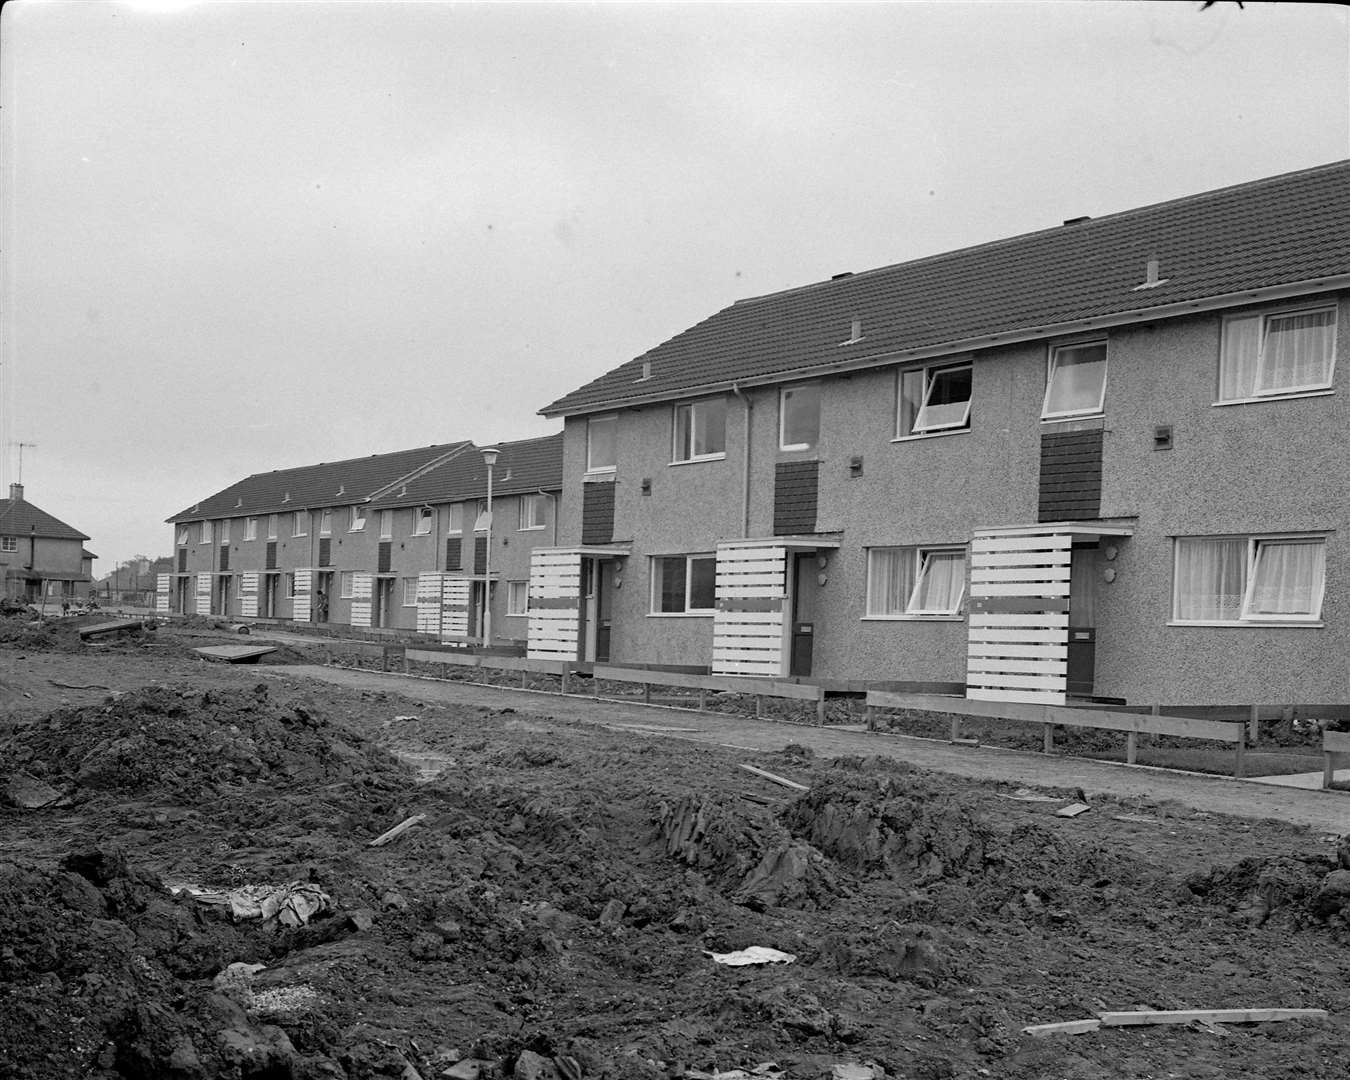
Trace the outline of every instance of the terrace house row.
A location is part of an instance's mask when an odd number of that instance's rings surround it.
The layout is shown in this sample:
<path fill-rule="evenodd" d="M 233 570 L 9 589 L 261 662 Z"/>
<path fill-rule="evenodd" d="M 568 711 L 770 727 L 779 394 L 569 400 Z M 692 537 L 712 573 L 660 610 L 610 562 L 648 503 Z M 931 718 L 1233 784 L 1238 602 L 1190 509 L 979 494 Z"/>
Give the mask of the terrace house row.
<path fill-rule="evenodd" d="M 1350 537 L 1347 533 L 1350 300 L 1350 162 L 1342 162 L 1098 218 L 1075 218 L 1050 229 L 739 302 L 541 409 L 564 422 L 559 544 L 535 550 L 530 576 L 529 655 L 908 688 L 962 690 L 973 698 L 1057 702 L 1074 696 L 1145 704 L 1350 703 Z"/>
<path fill-rule="evenodd" d="M 487 513 L 488 469 L 483 450 L 465 441 L 252 475 L 173 516 L 176 573 L 159 577 L 157 603 L 164 612 L 210 614 L 233 619 L 261 618 L 423 632 L 445 641 L 491 640 L 496 644 L 524 643 L 529 551 L 537 545 L 556 545 L 556 504 L 560 485 L 561 434 L 499 444 L 492 469 L 492 521 Z"/>

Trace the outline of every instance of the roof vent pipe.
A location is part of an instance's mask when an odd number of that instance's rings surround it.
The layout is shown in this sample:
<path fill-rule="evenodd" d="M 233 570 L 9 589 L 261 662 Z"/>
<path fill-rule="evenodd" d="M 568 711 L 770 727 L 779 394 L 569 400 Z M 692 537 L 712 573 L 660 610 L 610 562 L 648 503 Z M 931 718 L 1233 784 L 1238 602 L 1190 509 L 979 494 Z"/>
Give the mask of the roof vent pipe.
<path fill-rule="evenodd" d="M 1134 288 L 1135 291 L 1153 288 L 1165 283 L 1169 279 L 1159 278 L 1160 264 L 1157 254 L 1148 256 L 1146 261 L 1145 280 Z"/>

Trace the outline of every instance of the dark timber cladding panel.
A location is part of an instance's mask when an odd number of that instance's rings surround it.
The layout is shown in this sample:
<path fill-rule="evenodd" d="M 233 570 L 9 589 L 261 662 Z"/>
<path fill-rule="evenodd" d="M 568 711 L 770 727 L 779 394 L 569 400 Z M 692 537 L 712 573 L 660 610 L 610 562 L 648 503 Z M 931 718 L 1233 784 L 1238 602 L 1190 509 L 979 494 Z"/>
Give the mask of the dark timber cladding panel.
<path fill-rule="evenodd" d="M 177 553 L 177 573 L 186 573 L 187 569 L 187 559 L 188 553 L 186 549 L 179 549 Z"/>
<path fill-rule="evenodd" d="M 277 567 L 277 543 L 273 541 L 267 543 L 266 548 L 265 565 L 265 569 L 274 571 Z"/>
<path fill-rule="evenodd" d="M 389 573 L 391 566 L 391 559 L 392 541 L 383 541 L 379 543 L 377 558 L 377 573 Z"/>
<path fill-rule="evenodd" d="M 774 514 L 774 535 L 784 535 L 815 532 L 816 525 L 819 479 L 819 461 L 814 461 L 778 462 L 775 473 Z"/>
<path fill-rule="evenodd" d="M 331 539 L 322 537 L 319 541 L 318 552 L 318 566 L 325 567 L 331 566 Z"/>
<path fill-rule="evenodd" d="M 221 545 L 219 552 L 219 569 L 221 572 L 230 570 L 230 550 L 228 545 Z"/>
<path fill-rule="evenodd" d="M 583 485 L 582 530 L 582 544 L 603 544 L 611 542 L 613 538 L 615 484 L 607 483 L 589 483 Z"/>
<path fill-rule="evenodd" d="M 1103 431 L 1098 430 L 1046 433 L 1042 435 L 1039 495 L 1039 521 L 1090 520 L 1100 516 L 1103 442 Z"/>
<path fill-rule="evenodd" d="M 462 569 L 462 538 L 458 537 L 447 538 L 446 545 L 445 571 Z"/>
<path fill-rule="evenodd" d="M 482 574 L 486 573 L 487 548 L 487 540 L 486 536 L 475 536 L 474 541 L 474 562 L 473 573 L 478 574 Z"/>

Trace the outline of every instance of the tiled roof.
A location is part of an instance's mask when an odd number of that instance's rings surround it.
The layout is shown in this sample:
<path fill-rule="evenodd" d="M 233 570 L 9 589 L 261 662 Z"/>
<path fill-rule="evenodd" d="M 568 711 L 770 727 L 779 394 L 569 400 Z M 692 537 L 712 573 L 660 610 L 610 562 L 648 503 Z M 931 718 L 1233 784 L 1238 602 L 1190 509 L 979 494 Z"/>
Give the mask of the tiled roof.
<path fill-rule="evenodd" d="M 345 460 L 254 474 L 166 519 L 170 522 L 239 516 L 360 503 L 394 483 L 471 446 L 467 440 Z"/>
<path fill-rule="evenodd" d="M 0 534 L 11 536 L 35 536 L 48 539 L 89 540 L 89 537 L 23 499 L 0 499 Z"/>
<path fill-rule="evenodd" d="M 434 504 L 485 497 L 487 470 L 479 447 L 473 447 L 467 452 L 459 455 L 403 485 L 399 484 L 372 502 L 373 507 Z M 493 469 L 493 496 L 560 489 L 562 485 L 562 432 L 550 436 L 496 444 L 500 453 Z"/>
<path fill-rule="evenodd" d="M 1350 274 L 1350 160 L 1088 220 L 739 302 L 539 410 L 546 415 L 584 413 L 639 400 L 678 396 L 740 380 L 771 382 L 804 374 L 902 360 L 908 352 L 954 350 L 997 343 L 988 339 L 1058 333 L 1090 320 L 1184 314 L 1186 303 L 1207 301 L 1285 285 L 1323 281 Z M 1156 256 L 1161 284 L 1142 290 L 1147 260 Z M 860 320 L 861 338 L 850 342 L 853 319 Z"/>

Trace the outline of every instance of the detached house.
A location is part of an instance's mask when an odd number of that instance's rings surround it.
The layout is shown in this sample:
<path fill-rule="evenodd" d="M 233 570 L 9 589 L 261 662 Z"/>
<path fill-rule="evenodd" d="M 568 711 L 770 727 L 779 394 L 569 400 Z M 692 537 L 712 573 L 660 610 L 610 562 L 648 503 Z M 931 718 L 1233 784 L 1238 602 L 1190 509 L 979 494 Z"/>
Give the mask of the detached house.
<path fill-rule="evenodd" d="M 22 483 L 11 483 L 8 499 L 0 500 L 0 568 L 4 581 L 4 595 L 8 598 L 32 603 L 73 598 L 78 585 L 90 583 L 92 563 L 96 556 L 82 546 L 90 538 L 26 500 Z"/>
<path fill-rule="evenodd" d="M 483 451 L 466 441 L 252 475 L 169 518 L 175 529 L 175 572 L 158 577 L 159 610 L 246 619 L 262 618 L 424 632 L 445 641 L 524 642 L 523 605 L 530 547 L 553 538 L 561 469 L 560 434 L 496 446 L 492 515 L 487 514 L 488 470 Z"/>
<path fill-rule="evenodd" d="M 828 684 L 962 689 L 973 698 L 1061 702 L 1072 696 L 1142 703 L 1350 702 L 1350 534 L 1347 357 L 1350 316 L 1350 162 L 1342 162 L 882 268 L 738 302 L 540 410 L 564 421 L 562 495 L 557 545 L 535 550 L 530 579 L 529 654 L 819 680 Z"/>

